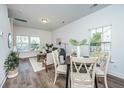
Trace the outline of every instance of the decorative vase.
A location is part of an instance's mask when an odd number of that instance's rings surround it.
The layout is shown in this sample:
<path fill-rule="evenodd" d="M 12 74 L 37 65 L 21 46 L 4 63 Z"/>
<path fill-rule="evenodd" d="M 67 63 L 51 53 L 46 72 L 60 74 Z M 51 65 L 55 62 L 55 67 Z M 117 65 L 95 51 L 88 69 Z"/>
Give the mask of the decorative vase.
<path fill-rule="evenodd" d="M 80 46 L 77 46 L 77 57 L 80 57 Z"/>
<path fill-rule="evenodd" d="M 16 69 L 8 71 L 7 77 L 9 78 L 13 78 L 17 76 L 18 74 L 18 69 L 16 67 Z"/>

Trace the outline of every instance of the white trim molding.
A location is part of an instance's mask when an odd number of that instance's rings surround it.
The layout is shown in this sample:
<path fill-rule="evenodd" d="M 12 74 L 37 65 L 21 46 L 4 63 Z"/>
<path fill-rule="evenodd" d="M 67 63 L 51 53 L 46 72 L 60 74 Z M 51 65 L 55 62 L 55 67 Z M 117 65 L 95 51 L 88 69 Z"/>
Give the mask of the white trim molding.
<path fill-rule="evenodd" d="M 2 88 L 7 78 L 6 74 L 5 76 L 2 80 L 2 83 L 0 84 L 0 88 Z"/>

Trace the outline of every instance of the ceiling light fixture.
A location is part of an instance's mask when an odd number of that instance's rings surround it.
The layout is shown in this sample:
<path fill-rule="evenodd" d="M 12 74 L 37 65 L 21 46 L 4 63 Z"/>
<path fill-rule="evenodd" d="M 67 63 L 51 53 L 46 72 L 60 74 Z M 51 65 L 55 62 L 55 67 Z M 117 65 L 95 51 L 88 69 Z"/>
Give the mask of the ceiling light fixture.
<path fill-rule="evenodd" d="M 48 23 L 48 19 L 46 18 L 41 18 L 41 22 L 45 24 Z"/>

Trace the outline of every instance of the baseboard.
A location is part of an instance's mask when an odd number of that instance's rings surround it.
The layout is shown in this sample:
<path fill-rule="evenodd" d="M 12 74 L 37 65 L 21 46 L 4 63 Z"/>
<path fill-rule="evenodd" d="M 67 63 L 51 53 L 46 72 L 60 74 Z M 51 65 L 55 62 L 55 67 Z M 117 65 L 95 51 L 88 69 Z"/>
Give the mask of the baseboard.
<path fill-rule="evenodd" d="M 7 76 L 6 74 L 3 80 L 2 81 L 2 85 L 1 83 L 0 88 L 2 88 L 7 78 Z"/>
<path fill-rule="evenodd" d="M 124 74 L 117 73 L 113 72 L 108 72 L 108 74 L 112 75 L 121 79 L 124 79 Z"/>

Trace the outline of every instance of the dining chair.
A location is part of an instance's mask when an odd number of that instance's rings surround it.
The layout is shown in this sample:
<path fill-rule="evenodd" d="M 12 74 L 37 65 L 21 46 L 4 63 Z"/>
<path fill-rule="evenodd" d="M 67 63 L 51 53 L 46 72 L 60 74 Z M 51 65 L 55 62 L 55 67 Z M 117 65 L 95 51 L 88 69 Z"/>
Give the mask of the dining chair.
<path fill-rule="evenodd" d="M 71 83 L 70 85 L 72 85 L 69 87 L 74 88 L 94 88 L 95 73 L 95 69 L 97 60 L 99 58 L 95 57 L 88 58 L 78 57 L 72 57 L 70 58 L 71 60 L 71 72 L 70 77 Z"/>
<path fill-rule="evenodd" d="M 55 71 L 55 75 L 54 84 L 56 83 L 57 76 L 60 74 L 66 74 L 66 71 L 67 67 L 64 63 L 63 65 L 61 64 L 60 63 L 59 58 L 59 54 L 57 50 L 53 51 L 52 52 L 53 58 Z"/>
<path fill-rule="evenodd" d="M 104 83 L 106 88 L 108 88 L 107 80 L 107 76 L 108 66 L 111 59 L 111 57 L 110 52 L 101 52 L 99 55 L 99 60 L 97 64 L 99 65 L 96 67 L 96 77 L 98 78 L 102 78 L 100 77 L 104 78 Z"/>

